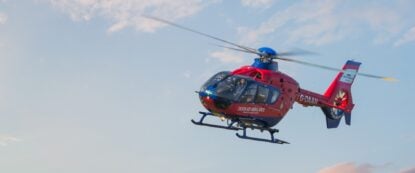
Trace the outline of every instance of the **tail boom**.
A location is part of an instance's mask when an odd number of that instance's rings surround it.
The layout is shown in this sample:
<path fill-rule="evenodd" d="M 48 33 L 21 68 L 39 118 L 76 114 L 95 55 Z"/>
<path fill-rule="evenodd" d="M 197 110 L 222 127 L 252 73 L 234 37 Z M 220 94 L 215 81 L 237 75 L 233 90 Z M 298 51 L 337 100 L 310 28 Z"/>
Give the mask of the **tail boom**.
<path fill-rule="evenodd" d="M 345 116 L 346 124 L 351 125 L 351 112 L 354 106 L 351 91 L 351 87 L 357 74 L 359 68 L 361 63 L 349 60 L 346 63 L 327 89 L 323 95 L 302 89 L 299 90 L 299 93 L 296 99 L 297 102 L 305 106 L 317 106 L 321 108 L 326 117 L 327 128 L 337 128 L 342 117 Z"/>

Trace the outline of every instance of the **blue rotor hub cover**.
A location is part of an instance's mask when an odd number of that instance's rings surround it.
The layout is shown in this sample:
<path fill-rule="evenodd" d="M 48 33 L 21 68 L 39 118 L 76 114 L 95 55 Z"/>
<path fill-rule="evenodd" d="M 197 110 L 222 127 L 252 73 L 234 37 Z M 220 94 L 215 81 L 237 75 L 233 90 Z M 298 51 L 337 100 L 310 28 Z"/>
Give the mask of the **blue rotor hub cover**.
<path fill-rule="evenodd" d="M 269 56 L 273 56 L 277 55 L 277 52 L 271 48 L 267 47 L 262 47 L 258 49 L 259 52 L 267 54 Z"/>

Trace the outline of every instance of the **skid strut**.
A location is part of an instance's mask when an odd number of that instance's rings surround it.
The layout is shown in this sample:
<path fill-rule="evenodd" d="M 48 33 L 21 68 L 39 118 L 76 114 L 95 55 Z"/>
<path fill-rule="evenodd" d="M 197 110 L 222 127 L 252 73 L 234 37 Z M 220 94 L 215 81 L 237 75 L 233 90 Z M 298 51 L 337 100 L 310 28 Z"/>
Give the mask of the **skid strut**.
<path fill-rule="evenodd" d="M 208 116 L 216 116 L 209 112 L 199 112 L 202 116 L 199 121 L 196 121 L 192 119 L 191 122 L 196 125 L 205 126 L 224 129 L 231 130 L 236 130 L 234 131 L 243 130 L 242 135 L 236 132 L 236 136 L 242 139 L 245 139 L 258 141 L 267 142 L 279 144 L 290 144 L 287 142 L 276 138 L 275 139 L 274 134 L 280 130 L 271 128 L 265 126 L 264 122 L 257 120 L 249 119 L 229 118 L 230 122 L 228 122 L 227 126 L 221 125 L 211 124 L 205 123 L 203 122 L 207 115 Z M 262 131 L 260 132 L 267 131 L 268 131 L 271 137 L 270 139 L 266 139 L 247 136 L 246 132 L 248 128 L 254 130 L 256 129 Z M 252 125 L 252 123 L 246 123 L 247 121 L 251 122 L 255 122 L 255 123 L 260 125 L 261 126 L 256 125 Z"/>
<path fill-rule="evenodd" d="M 206 123 L 203 122 L 206 116 L 213 116 L 213 114 L 209 112 L 198 112 L 203 115 L 202 116 L 199 121 L 196 121 L 192 119 L 191 122 L 196 125 L 206 126 L 211 127 L 224 129 L 233 130 L 241 130 L 241 128 L 237 127 L 234 126 L 234 124 L 238 121 L 236 120 L 231 120 L 231 122 L 226 126 L 218 125 L 214 124 L 210 124 Z"/>

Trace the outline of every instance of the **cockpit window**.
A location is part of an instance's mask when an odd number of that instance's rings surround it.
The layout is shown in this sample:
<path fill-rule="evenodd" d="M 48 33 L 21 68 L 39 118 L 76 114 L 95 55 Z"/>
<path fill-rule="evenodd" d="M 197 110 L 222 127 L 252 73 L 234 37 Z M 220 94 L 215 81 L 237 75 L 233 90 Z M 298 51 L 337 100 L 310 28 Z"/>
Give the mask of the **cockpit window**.
<path fill-rule="evenodd" d="M 240 95 L 245 88 L 247 84 L 247 79 L 236 76 L 230 76 L 225 79 L 217 84 L 217 95 L 222 97 L 231 99 L 232 100 L 236 100 Z"/>
<path fill-rule="evenodd" d="M 228 71 L 223 71 L 221 72 L 220 72 L 211 77 L 201 88 L 201 92 L 202 91 L 206 90 L 208 86 L 211 86 L 222 80 L 230 74 L 230 72 Z"/>

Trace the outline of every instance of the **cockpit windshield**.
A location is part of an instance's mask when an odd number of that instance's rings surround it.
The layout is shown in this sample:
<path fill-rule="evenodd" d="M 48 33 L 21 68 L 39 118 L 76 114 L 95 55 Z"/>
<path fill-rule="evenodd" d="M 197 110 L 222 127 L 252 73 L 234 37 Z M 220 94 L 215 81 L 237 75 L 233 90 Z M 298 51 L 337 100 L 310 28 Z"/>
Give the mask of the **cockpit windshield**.
<path fill-rule="evenodd" d="M 212 86 L 222 80 L 230 74 L 230 72 L 228 71 L 223 71 L 221 72 L 220 72 L 216 74 L 212 77 L 206 82 L 205 83 L 203 86 L 202 84 L 201 91 L 205 91 L 209 86 Z"/>
<path fill-rule="evenodd" d="M 271 86 L 264 85 L 257 82 L 249 78 L 244 76 L 234 75 L 229 75 L 229 72 L 220 72 L 207 81 L 201 88 L 201 92 L 209 93 L 221 98 L 227 99 L 227 100 L 240 103 L 250 103 L 271 104 L 275 102 L 280 94 L 279 90 Z"/>
<path fill-rule="evenodd" d="M 217 84 L 216 93 L 218 96 L 226 98 L 232 100 L 236 101 L 242 93 L 247 85 L 248 79 L 240 77 L 241 76 L 230 76 L 228 77 Z"/>

